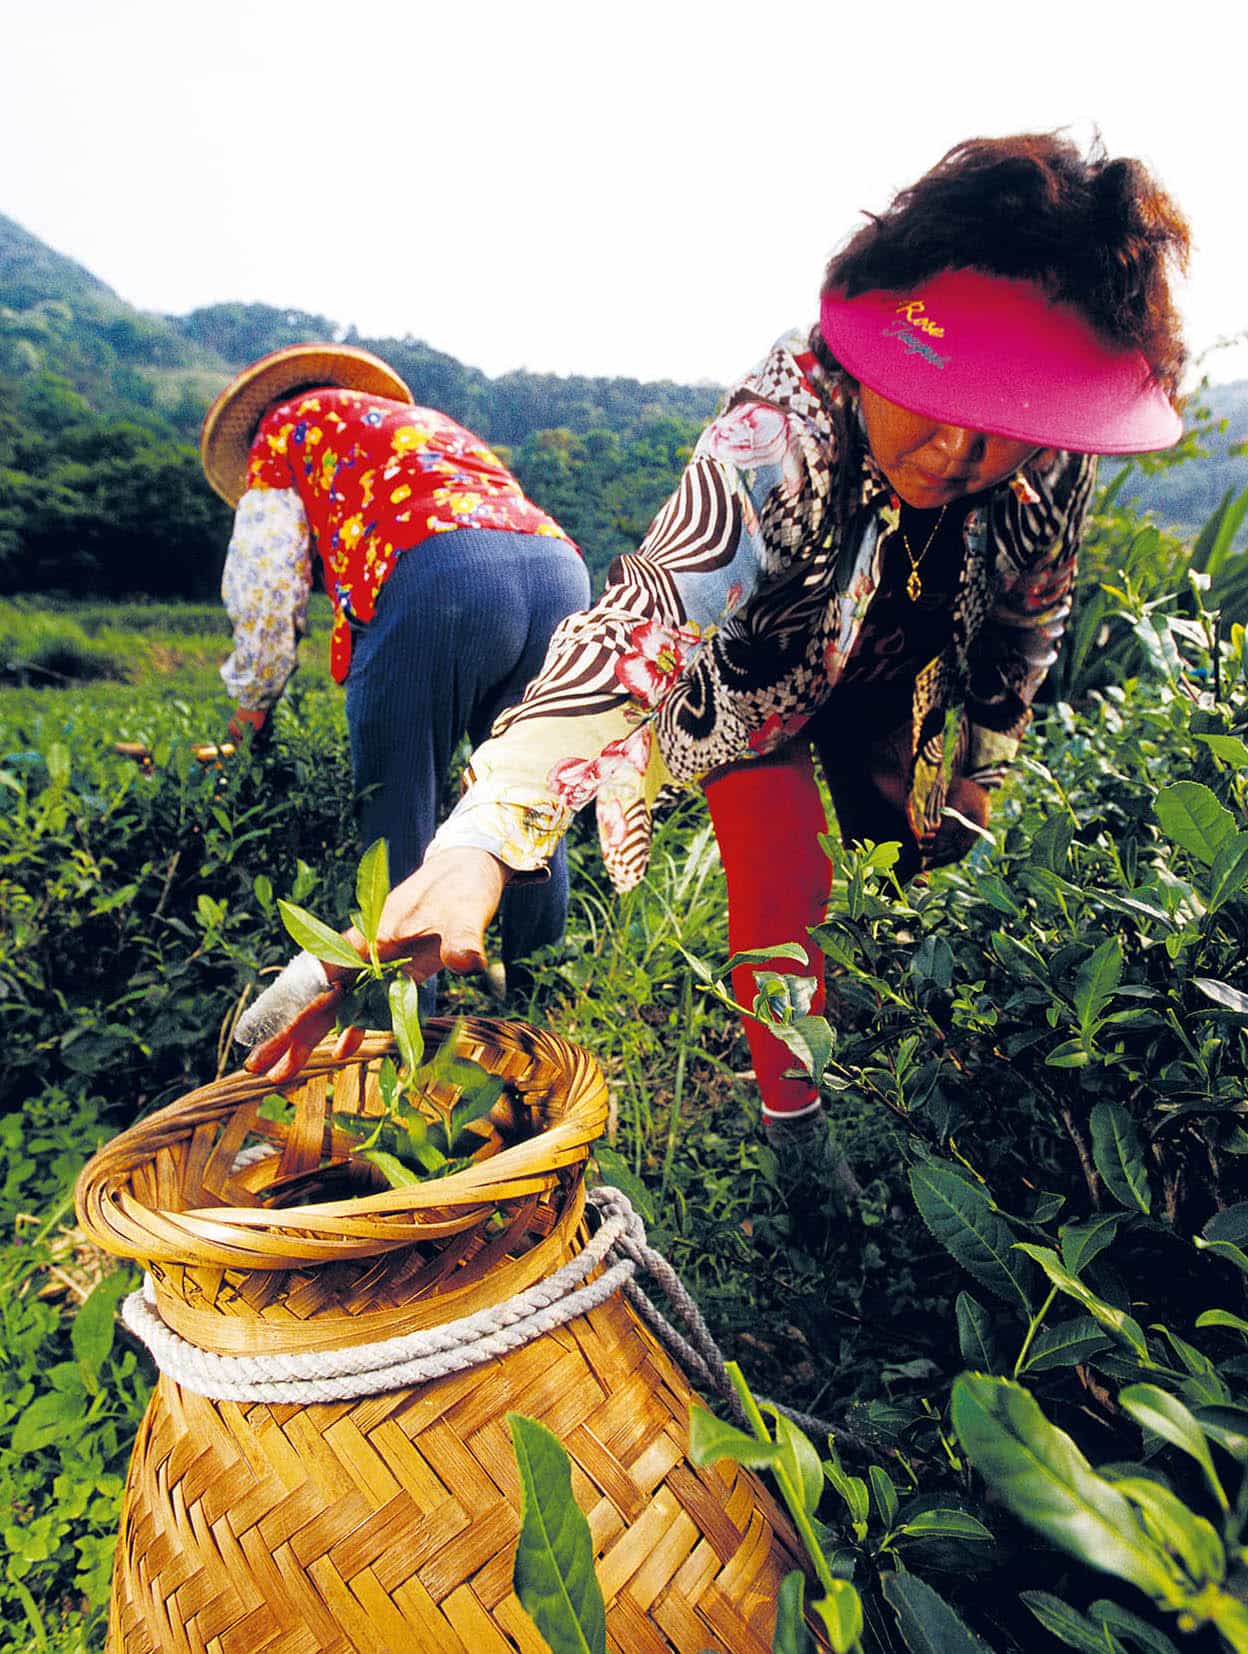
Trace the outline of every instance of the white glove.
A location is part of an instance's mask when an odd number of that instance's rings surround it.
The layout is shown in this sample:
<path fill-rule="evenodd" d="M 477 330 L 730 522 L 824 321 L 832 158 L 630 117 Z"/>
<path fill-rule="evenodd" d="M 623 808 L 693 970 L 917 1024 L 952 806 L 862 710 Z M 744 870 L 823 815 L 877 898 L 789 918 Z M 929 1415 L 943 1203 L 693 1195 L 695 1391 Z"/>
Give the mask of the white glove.
<path fill-rule="evenodd" d="M 248 1048 L 255 1047 L 282 1031 L 315 999 L 328 990 L 330 983 L 321 961 L 305 950 L 291 960 L 271 984 L 239 1019 L 233 1034 L 234 1041 Z"/>

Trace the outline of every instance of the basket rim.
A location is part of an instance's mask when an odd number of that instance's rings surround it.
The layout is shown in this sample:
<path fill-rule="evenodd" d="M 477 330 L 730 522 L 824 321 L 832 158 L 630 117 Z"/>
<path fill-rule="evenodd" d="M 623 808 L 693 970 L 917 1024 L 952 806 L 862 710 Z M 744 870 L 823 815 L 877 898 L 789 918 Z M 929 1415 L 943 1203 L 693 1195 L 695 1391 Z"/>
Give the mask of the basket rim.
<path fill-rule="evenodd" d="M 78 1221 L 88 1239 L 110 1253 L 139 1261 L 275 1269 L 375 1255 L 458 1231 L 479 1220 L 482 1210 L 554 1188 L 561 1174 L 584 1163 L 607 1121 L 607 1085 L 595 1058 L 571 1040 L 527 1024 L 476 1017 L 434 1017 L 425 1026 L 431 1043 L 445 1039 L 457 1024 L 471 1037 L 506 1054 L 508 1049 L 551 1065 L 550 1085 L 563 1078 L 567 1107 L 546 1129 L 441 1179 L 352 1198 L 276 1208 L 224 1204 L 180 1209 L 143 1200 L 131 1185 L 132 1174 L 162 1151 L 225 1119 L 258 1099 L 352 1067 L 365 1067 L 397 1049 L 392 1034 L 372 1031 L 348 1058 L 333 1056 L 334 1036 L 321 1041 L 295 1077 L 278 1087 L 265 1076 L 238 1071 L 188 1093 L 118 1134 L 95 1153 L 78 1176 L 74 1190 Z M 524 1075 L 510 1075 L 511 1080 L 524 1090 Z"/>

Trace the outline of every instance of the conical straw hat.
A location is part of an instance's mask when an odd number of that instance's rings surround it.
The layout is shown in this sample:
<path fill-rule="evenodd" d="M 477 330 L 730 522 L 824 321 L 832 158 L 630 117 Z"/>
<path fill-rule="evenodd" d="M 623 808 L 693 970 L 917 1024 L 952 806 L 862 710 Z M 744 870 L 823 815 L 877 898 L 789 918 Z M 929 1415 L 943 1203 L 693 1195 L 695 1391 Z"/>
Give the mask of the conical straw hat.
<path fill-rule="evenodd" d="M 203 420 L 200 445 L 203 468 L 210 485 L 232 507 L 245 491 L 248 455 L 257 425 L 268 406 L 300 387 L 332 385 L 412 403 L 414 399 L 406 384 L 387 364 L 364 349 L 330 342 L 292 345 L 270 354 L 247 367 L 221 392 Z"/>

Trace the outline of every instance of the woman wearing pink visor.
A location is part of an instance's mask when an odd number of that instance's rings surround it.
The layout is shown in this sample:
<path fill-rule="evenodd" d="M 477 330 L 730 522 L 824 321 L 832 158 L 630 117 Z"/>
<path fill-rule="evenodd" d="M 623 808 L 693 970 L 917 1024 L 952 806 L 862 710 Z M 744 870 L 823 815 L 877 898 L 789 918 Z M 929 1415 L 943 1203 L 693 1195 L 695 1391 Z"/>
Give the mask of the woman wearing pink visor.
<path fill-rule="evenodd" d="M 1084 153 L 1059 134 L 964 142 L 849 239 L 828 265 L 818 327 L 784 336 L 733 389 L 636 554 L 618 559 L 601 602 L 559 626 L 541 673 L 471 759 L 468 790 L 416 872 L 392 893 L 384 925 L 388 950 L 411 954 L 413 975 L 483 963 L 482 931 L 509 879 L 539 876 L 574 811 L 594 801 L 606 863 L 618 889 L 631 888 L 646 871 L 652 800 L 671 781 L 705 788 L 727 874 L 733 951 L 804 940 L 826 902 L 832 869 L 817 839 L 828 829 L 811 761 L 819 756 L 844 839 L 901 840 L 903 877 L 960 857 L 970 846 L 1029 720 L 1029 706 L 1059 647 L 1098 454 L 1155 450 L 1174 444 L 1182 431 L 1174 400 L 1184 355 L 1167 279 L 1187 255 L 1187 224 L 1140 163 Z M 747 1026 L 769 1136 L 802 1148 L 823 1126 L 817 1095 L 773 1036 Z M 273 1037 L 293 1003 L 269 1000 L 248 1065 L 288 1075 L 332 1019 L 333 987 Z M 961 729 L 950 766 L 944 764 L 945 715 L 959 709 Z M 816 1008 L 822 1003 L 821 961 L 810 948 Z M 745 969 L 736 996 L 749 1004 L 754 988 Z"/>

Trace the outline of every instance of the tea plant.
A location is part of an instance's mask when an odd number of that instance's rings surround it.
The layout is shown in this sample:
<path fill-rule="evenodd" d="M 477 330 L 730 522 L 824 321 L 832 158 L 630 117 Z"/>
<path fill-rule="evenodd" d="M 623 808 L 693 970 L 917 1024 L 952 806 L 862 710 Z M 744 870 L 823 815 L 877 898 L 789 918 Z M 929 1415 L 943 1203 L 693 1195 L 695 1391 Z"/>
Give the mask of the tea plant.
<path fill-rule="evenodd" d="M 417 985 L 406 973 L 403 959 L 381 962 L 378 952 L 378 931 L 390 884 L 386 840 L 377 840 L 365 853 L 356 872 L 356 906 L 350 918 L 367 945 L 368 958 L 363 960 L 338 932 L 292 901 L 277 902 L 285 930 L 302 947 L 320 959 L 353 972 L 338 1007 L 337 1024 L 340 1031 L 386 1022 L 392 1029 L 400 1056 L 399 1068 L 388 1057 L 380 1064 L 378 1082 L 384 1112 L 375 1120 L 336 1111 L 331 1118 L 342 1131 L 363 1138 L 353 1153 L 376 1168 L 391 1186 L 410 1185 L 430 1176 L 446 1176 L 467 1163 L 466 1145 L 481 1146 L 471 1127 L 489 1113 L 503 1090 L 503 1081 L 458 1053 L 458 1028 L 454 1028 L 435 1056 L 426 1064 Z M 459 1096 L 448 1109 L 437 1100 L 438 1086 L 456 1086 Z"/>
<path fill-rule="evenodd" d="M 862 1192 L 796 1203 L 781 1191 L 731 1010 L 695 986 L 680 949 L 716 963 L 727 956 L 722 875 L 696 798 L 662 820 L 649 879 L 620 903 L 604 894 L 588 829 L 576 828 L 569 944 L 539 971 L 530 1016 L 582 1041 L 604 1064 L 619 1115 L 614 1147 L 655 1211 L 651 1234 L 696 1293 L 716 1334 L 763 1392 L 852 1423 L 898 1498 L 894 1520 L 883 1483 L 843 1448 L 845 1482 L 864 1519 L 828 1479 L 817 1518 L 853 1558 L 866 1647 L 894 1653 L 916 1637 L 935 1595 L 1000 1654 L 1075 1646 L 1209 1654 L 1227 1641 L 1210 1621 L 1188 1633 L 1171 1610 L 1017 1520 L 1003 1490 L 984 1479 L 950 1414 L 953 1386 L 964 1369 L 1022 1389 L 1106 1483 L 1122 1475 L 1167 1486 L 1208 1546 L 1207 1522 L 1226 1556 L 1220 1590 L 1239 1591 L 1242 1557 L 1199 1461 L 1131 1419 L 1129 1391 L 1152 1384 L 1197 1419 L 1233 1517 L 1240 1506 L 1244 1349 L 1245 1055 L 1245 898 L 1233 874 L 1244 817 L 1248 724 L 1242 637 L 1201 617 L 1181 557 L 1160 586 L 1148 540 L 1119 579 L 1140 523 L 1122 526 L 1088 548 L 1081 606 L 1101 594 L 1081 664 L 1027 740 L 1017 783 L 998 799 L 993 835 L 967 862 L 899 892 L 878 854 L 838 855 L 834 900 L 823 931 L 833 976 L 826 1088 L 834 1137 Z M 188 742 L 221 734 L 227 705 L 143 668 L 143 682 L 82 691 L 4 690 L 0 701 L 0 997 L 5 1019 L 4 1216 L 0 1265 L 8 1341 L 0 1347 L 0 1498 L 32 1542 L 0 1575 L 0 1649 L 41 1647 L 20 1581 L 54 1651 L 98 1646 L 119 1485 L 147 1374 L 118 1340 L 98 1370 L 118 1409 L 18 1455 L 12 1425 L 44 1395 L 64 1410 L 74 1310 L 102 1276 L 68 1229 L 67 1190 L 86 1153 L 139 1112 L 213 1077 L 241 996 L 285 955 L 276 899 L 345 913 L 355 879 L 350 772 L 340 696 L 296 688 L 279 709 L 272 748 L 214 772 L 194 764 Z M 961 1510 L 994 1538 L 887 1535 L 934 1510 Z M 145 740 L 158 757 L 150 779 L 111 753 L 113 739 Z M 488 1008 L 472 980 L 446 980 L 452 1007 Z"/>
<path fill-rule="evenodd" d="M 51 1090 L 29 1102 L 23 1114 L 0 1117 L 5 1173 L 0 1199 L 5 1244 L 0 1245 L 0 1497 L 6 1556 L 0 1572 L 0 1647 L 12 1654 L 39 1649 L 64 1654 L 101 1641 L 126 1462 L 150 1384 L 137 1356 L 117 1332 L 114 1313 L 119 1296 L 138 1282 L 133 1270 L 114 1268 L 85 1249 L 70 1224 L 72 1179 L 92 1148 L 110 1133 L 98 1120 L 98 1100 Z"/>
<path fill-rule="evenodd" d="M 1073 1647 L 1172 1649 L 1169 1629 L 1246 1649 L 1248 1396 L 1239 1304 L 1248 1267 L 1246 994 L 1237 984 L 1248 926 L 1247 693 L 1243 629 L 1221 647 L 1196 585 L 1192 617 L 1168 620 L 1157 685 L 1136 681 L 1105 691 L 1081 713 L 1059 705 L 1042 758 L 1031 758 L 1030 796 L 1002 812 L 996 841 L 927 886 L 897 887 L 884 846 L 841 855 L 829 918 L 813 933 L 832 965 L 829 1026 L 793 1038 L 806 1016 L 789 980 L 764 978 L 752 1009 L 796 1050 L 807 1045 L 837 1106 L 851 1099 L 891 1120 L 914 1207 L 929 1236 L 970 1278 L 971 1291 L 947 1286 L 947 1334 L 933 1322 L 911 1380 L 969 1367 L 947 1393 L 867 1406 L 865 1417 L 928 1511 L 933 1498 L 960 1514 L 944 1538 L 965 1552 L 974 1524 L 992 1589 L 969 1596 L 955 1579 L 951 1604 L 888 1573 L 889 1543 L 871 1539 L 866 1485 L 824 1466 L 848 1513 L 847 1547 L 876 1646 L 917 1648 L 974 1646 L 948 1614 L 988 1631 L 994 1649 L 1033 1649 L 1038 1626 Z M 1069 1556 L 1122 1582 L 1122 1593 L 1095 1597 L 1079 1576 L 1024 1548 L 1008 1531 L 990 1535 L 970 1469 L 982 1472 L 995 1498 Z M 889 1474 L 877 1463 L 868 1473 L 880 1520 L 890 1527 Z"/>

